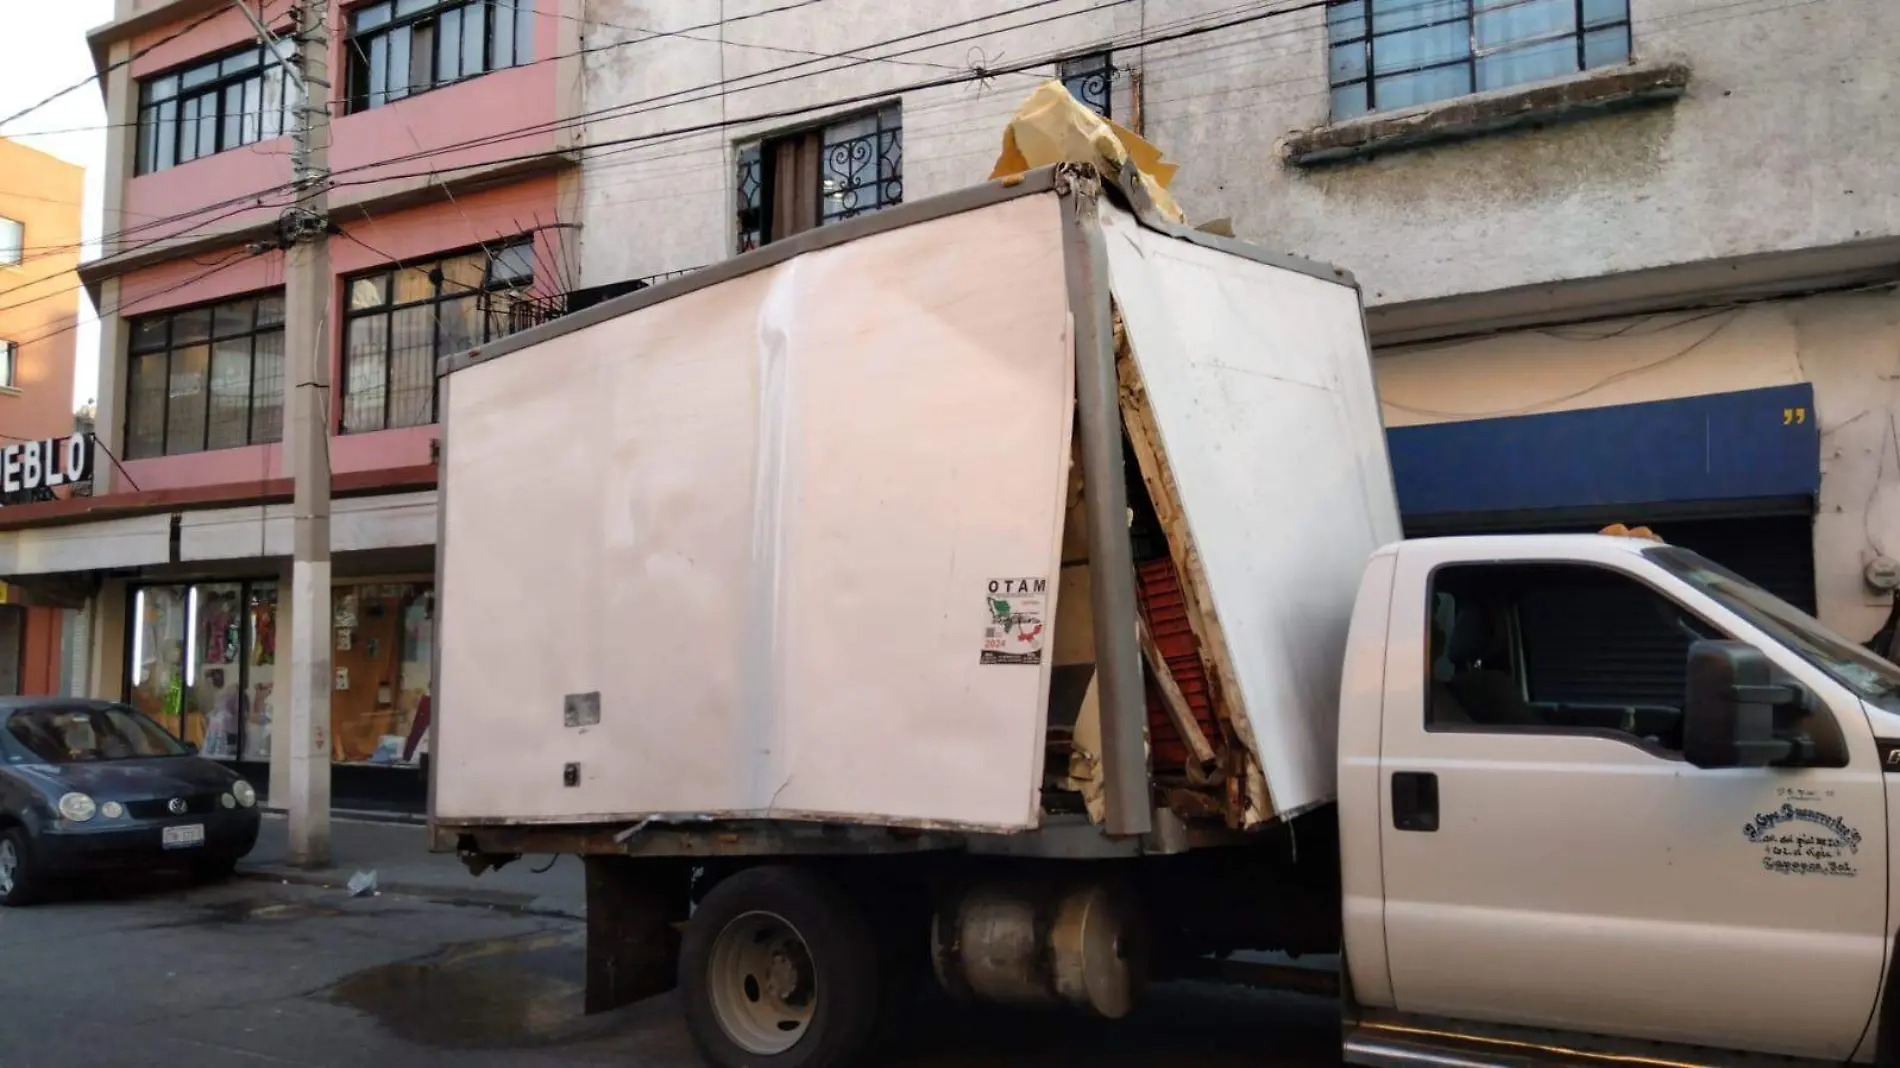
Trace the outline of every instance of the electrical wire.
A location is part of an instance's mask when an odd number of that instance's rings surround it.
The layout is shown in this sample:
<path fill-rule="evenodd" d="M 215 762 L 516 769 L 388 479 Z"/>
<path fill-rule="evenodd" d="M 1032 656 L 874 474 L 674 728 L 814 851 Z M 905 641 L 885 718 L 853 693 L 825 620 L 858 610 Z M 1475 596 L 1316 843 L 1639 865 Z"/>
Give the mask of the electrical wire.
<path fill-rule="evenodd" d="M 36 111 L 69 94 L 97 82 L 103 75 L 132 63 L 158 49 L 184 36 L 224 14 L 224 8 L 218 7 L 204 13 L 196 19 L 180 27 L 163 37 L 135 51 L 123 60 L 110 63 L 85 79 L 61 89 L 31 105 L 4 118 L 0 118 L 0 128 Z"/>
<path fill-rule="evenodd" d="M 721 96 L 781 84 L 792 79 L 783 79 L 758 86 L 749 86 L 736 90 L 732 88 L 732 84 L 807 65 L 816 61 L 808 60 L 803 62 L 774 68 L 733 79 L 726 79 L 708 86 L 691 87 L 639 101 L 629 102 L 544 123 L 535 124 L 471 140 L 444 145 L 418 153 L 380 160 L 343 169 L 340 173 L 384 167 L 399 162 L 406 162 L 457 151 L 578 125 L 615 113 L 623 116 L 646 113 L 636 109 L 644 105 L 658 105 L 645 109 L 649 111 L 710 98 L 701 97 L 685 100 L 671 100 L 681 95 L 709 88 L 722 88 Z M 222 201 L 126 228 L 113 236 L 121 240 L 136 233 L 186 219 L 197 214 L 251 201 L 261 202 L 261 198 L 290 189 L 290 183 L 245 194 Z M 1089 8 L 1043 19 L 1030 23 L 988 30 L 955 41 L 930 43 L 895 55 L 903 55 L 1010 32 L 1025 28 L 1031 28 L 1061 19 L 1089 13 L 1133 0 L 1108 0 L 1108 2 Z M 1061 0 L 1041 0 L 1034 3 L 958 23 L 951 24 L 864 45 L 860 51 L 942 32 L 948 29 L 1027 10 Z M 1165 43 L 1163 39 L 1146 39 L 1146 33 L 1140 33 L 1131 39 L 1119 40 L 1113 38 L 1077 49 L 1060 50 L 1056 55 L 1071 54 L 1104 47 L 1132 47 L 1144 50 L 1156 44 Z M 953 81 L 958 82 L 980 81 L 1000 73 L 1025 73 L 1034 67 L 1046 65 L 1046 61 L 1032 64 L 1018 64 L 1003 69 L 974 71 Z M 801 0 L 801 2 L 748 15 L 736 16 L 723 22 L 729 23 L 763 16 L 796 7 L 806 6 L 824 0 Z M 1301 4 L 1291 8 L 1259 13 L 1255 19 L 1314 9 L 1326 6 L 1324 2 Z M 885 90 L 885 94 L 897 93 L 952 83 L 940 80 L 930 83 L 920 83 L 915 87 L 898 86 Z M 800 75 L 797 78 L 813 77 L 836 72 L 848 67 L 833 67 Z M 829 101 L 823 104 L 815 104 L 801 112 L 819 111 L 829 106 L 840 106 L 839 102 Z M 1808 5 L 1820 0 L 1799 0 L 1793 4 L 1782 4 L 1783 8 Z M 877 62 L 893 57 L 876 55 L 860 62 Z M 1723 5 L 1727 7 L 1745 6 L 1762 0 L 1743 0 L 1740 4 Z M 1661 21 L 1672 16 L 1658 16 L 1641 22 Z M 1230 23 L 1210 27 L 1206 32 L 1226 28 Z M 560 56 L 546 58 L 567 58 L 584 53 L 565 53 Z M 739 125 L 748 120 L 735 120 L 725 125 Z M 710 23 L 688 29 L 719 25 L 723 23 Z M 1534 0 L 1508 0 L 1512 3 L 1526 3 Z M 138 251 L 150 246 L 152 242 L 129 251 Z M 467 165 L 472 167 L 489 165 L 485 163 Z M 647 137 L 665 136 L 658 133 Z M 531 158 L 538 158 L 542 154 L 537 153 Z M 367 184 L 362 181 L 350 184 Z"/>
<path fill-rule="evenodd" d="M 724 83 L 712 83 L 680 90 L 639 101 L 628 102 L 611 109 L 601 109 L 559 119 L 484 136 L 466 141 L 448 144 L 411 154 L 383 159 L 338 170 L 332 173 L 345 173 L 378 168 L 401 162 L 409 162 L 480 146 L 556 130 L 579 126 L 610 111 L 623 110 L 647 103 L 663 102 L 672 97 L 718 87 Z M 294 189 L 294 183 L 288 182 L 229 198 L 215 203 L 122 229 L 114 234 L 101 238 L 102 242 L 116 243 L 126 237 L 190 218 L 198 214 L 243 204 Z M 961 27 L 1056 3 L 1073 2 L 1073 0 L 1033 0 L 1033 2 L 1012 9 L 925 30 L 882 41 L 871 42 L 861 47 L 858 51 L 875 48 Z M 794 3 L 763 11 L 688 28 L 699 29 L 742 21 L 825 1 L 821 0 L 799 0 Z M 620 42 L 613 45 L 601 46 L 546 57 L 521 66 L 531 66 L 560 59 L 567 59 L 639 42 Z M 742 82 L 789 70 L 808 66 L 821 60 L 808 60 L 773 68 L 737 77 L 731 81 Z M 962 39 L 967 40 L 1009 31 L 1020 27 L 1010 27 Z M 839 67 L 821 71 L 814 71 L 798 77 L 811 77 L 847 68 Z M 1108 0 L 1102 6 L 1116 6 L 1133 0 Z M 796 79 L 782 79 L 778 82 L 766 83 L 773 85 Z M 874 62 L 886 57 L 875 57 L 863 62 Z M 115 256 L 128 254 L 123 250 Z M 79 246 L 61 246 L 68 249 Z"/>
<path fill-rule="evenodd" d="M 1382 405 L 1412 414 L 1451 420 L 1486 419 L 1530 414 L 1575 400 L 1627 379 L 1653 371 L 1687 357 L 1712 341 L 1739 317 L 1741 308 L 1728 309 L 1728 316 L 1690 344 L 1662 358 L 1624 369 L 1576 390 L 1513 408 L 1471 412 L 1462 412 L 1427 408 L 1381 398 Z"/>
<path fill-rule="evenodd" d="M 985 80 L 999 73 L 1019 73 L 1047 65 L 1053 57 L 1043 57 L 1031 62 L 1020 63 L 992 70 L 974 71 L 956 76 L 883 89 L 876 93 L 865 94 L 789 109 L 610 140 L 588 146 L 577 153 L 584 157 L 590 153 L 596 156 L 603 154 L 601 150 L 648 143 L 666 138 L 678 138 L 712 130 L 763 122 L 846 106 L 871 99 L 881 99 L 902 93 Z M 608 112 L 620 112 L 624 115 L 645 113 L 627 110 L 643 104 L 654 105 L 646 110 L 655 110 L 693 101 L 667 101 L 691 90 L 681 90 L 673 93 L 585 113 L 553 122 L 537 124 L 480 138 L 437 147 L 413 154 L 380 160 L 343 169 L 340 173 L 383 168 L 396 164 L 520 138 L 600 117 Z M 1088 47 L 1108 46 L 1145 48 L 1202 35 L 1265 19 L 1326 7 L 1325 0 L 1315 0 L 1307 3 L 1257 12 L 1237 18 L 1161 34 L 1138 34 L 1132 38 L 1115 37 Z M 546 153 L 538 153 L 403 174 L 378 174 L 371 178 L 345 180 L 339 185 L 366 185 L 408 178 L 439 177 L 447 172 L 542 158 Z M 1081 11 L 1046 17 L 1027 23 L 987 30 L 960 41 L 1008 33 L 1115 6 L 1132 0 L 1109 0 L 1105 3 Z M 180 214 L 180 218 L 248 200 L 261 207 L 263 198 L 286 187 L 281 186 L 245 195 Z M 949 28 L 995 18 L 1010 11 L 910 34 L 864 46 L 868 48 L 943 32 Z M 714 84 L 722 89 L 721 96 L 732 95 L 731 83 L 809 64 L 805 61 Z M 838 72 L 843 66 L 796 76 L 800 78 Z M 1022 11 L 1060 0 L 1041 0 L 1011 11 Z M 782 79 L 762 85 L 745 87 L 744 91 L 775 85 L 793 79 Z M 878 56 L 861 59 L 859 63 L 876 62 L 890 57 Z M 940 47 L 952 42 L 937 42 L 911 51 Z M 138 251 L 152 247 L 158 239 L 131 250 Z M 163 224 L 167 220 L 155 220 L 139 228 Z M 1076 49 L 1065 49 L 1056 54 L 1073 54 Z"/>

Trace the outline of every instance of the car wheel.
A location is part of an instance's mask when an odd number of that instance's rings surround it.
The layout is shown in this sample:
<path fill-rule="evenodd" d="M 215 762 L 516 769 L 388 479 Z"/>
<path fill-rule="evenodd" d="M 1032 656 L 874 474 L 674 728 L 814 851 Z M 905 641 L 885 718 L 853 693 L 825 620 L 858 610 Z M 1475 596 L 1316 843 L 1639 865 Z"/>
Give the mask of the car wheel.
<path fill-rule="evenodd" d="M 12 827 L 0 833 L 0 905 L 15 907 L 31 904 L 43 897 L 43 881 L 37 871 L 28 835 L 24 828 Z"/>

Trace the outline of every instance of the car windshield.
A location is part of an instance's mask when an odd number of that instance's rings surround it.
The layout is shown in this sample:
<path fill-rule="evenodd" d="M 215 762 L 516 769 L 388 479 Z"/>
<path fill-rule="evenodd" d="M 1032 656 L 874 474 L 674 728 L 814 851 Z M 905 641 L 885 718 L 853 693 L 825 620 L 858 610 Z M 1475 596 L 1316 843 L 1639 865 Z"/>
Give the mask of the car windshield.
<path fill-rule="evenodd" d="M 1704 592 L 1865 699 L 1893 711 L 1900 711 L 1900 667 L 1828 629 L 1819 621 L 1748 580 L 1692 552 L 1672 547 L 1646 549 L 1644 554 L 1670 572 Z"/>
<path fill-rule="evenodd" d="M 117 706 L 98 708 L 46 708 L 17 710 L 7 720 L 7 730 L 13 739 L 42 761 L 59 764 L 184 755 L 190 751 L 153 721 L 131 709 Z"/>

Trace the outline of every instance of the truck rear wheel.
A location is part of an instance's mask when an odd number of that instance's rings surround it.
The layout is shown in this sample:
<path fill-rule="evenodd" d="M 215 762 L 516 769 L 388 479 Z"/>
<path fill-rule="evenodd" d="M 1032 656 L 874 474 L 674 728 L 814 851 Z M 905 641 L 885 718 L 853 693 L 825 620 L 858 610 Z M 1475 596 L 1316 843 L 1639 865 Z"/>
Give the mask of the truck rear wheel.
<path fill-rule="evenodd" d="M 693 1038 L 704 1059 L 721 1068 L 844 1068 L 861 1055 L 872 1041 L 882 1000 L 879 957 L 871 930 L 860 908 L 837 886 L 815 873 L 786 867 L 759 867 L 737 873 L 714 886 L 695 911 L 682 941 L 681 964 L 687 1020 Z"/>

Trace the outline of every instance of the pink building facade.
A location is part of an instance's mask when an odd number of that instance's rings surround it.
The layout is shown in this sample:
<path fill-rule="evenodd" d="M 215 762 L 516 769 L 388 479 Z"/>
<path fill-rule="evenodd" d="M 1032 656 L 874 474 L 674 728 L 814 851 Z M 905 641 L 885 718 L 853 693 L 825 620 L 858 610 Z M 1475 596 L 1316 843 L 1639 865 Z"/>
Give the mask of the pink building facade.
<path fill-rule="evenodd" d="M 291 187 L 290 130 L 300 107 L 290 0 L 252 2 L 265 32 L 226 0 L 119 0 L 115 20 L 90 34 L 110 118 L 102 253 L 80 269 L 101 314 L 100 395 L 90 494 L 12 508 L 0 515 L 0 571 L 50 602 L 83 608 L 87 687 L 93 696 L 127 700 L 211 756 L 231 761 L 269 796 L 285 784 L 287 747 L 271 744 L 280 634 L 287 634 L 289 536 L 283 257 L 277 223 L 300 199 Z M 434 604 L 435 360 L 550 317 L 575 284 L 580 0 L 373 0 L 331 4 L 328 13 L 332 175 L 329 304 L 321 326 L 332 378 L 328 444 L 334 479 L 334 790 L 337 807 L 420 807 Z"/>

